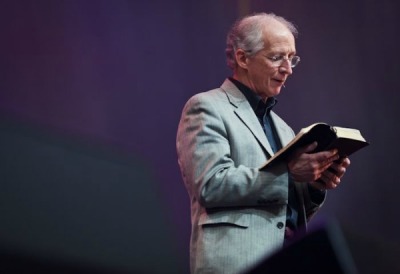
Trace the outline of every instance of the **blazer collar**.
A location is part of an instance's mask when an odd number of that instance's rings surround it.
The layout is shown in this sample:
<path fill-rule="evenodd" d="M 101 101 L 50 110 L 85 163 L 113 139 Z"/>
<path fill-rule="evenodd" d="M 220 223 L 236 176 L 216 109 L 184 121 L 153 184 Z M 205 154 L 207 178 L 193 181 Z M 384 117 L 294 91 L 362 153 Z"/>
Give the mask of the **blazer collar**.
<path fill-rule="evenodd" d="M 246 98 L 240 90 L 227 78 L 221 86 L 221 89 L 225 92 L 230 103 L 235 107 L 234 112 L 239 118 L 249 129 L 258 141 L 271 157 L 274 154 L 270 145 L 260 124 L 257 117 L 254 112 L 252 108 Z"/>

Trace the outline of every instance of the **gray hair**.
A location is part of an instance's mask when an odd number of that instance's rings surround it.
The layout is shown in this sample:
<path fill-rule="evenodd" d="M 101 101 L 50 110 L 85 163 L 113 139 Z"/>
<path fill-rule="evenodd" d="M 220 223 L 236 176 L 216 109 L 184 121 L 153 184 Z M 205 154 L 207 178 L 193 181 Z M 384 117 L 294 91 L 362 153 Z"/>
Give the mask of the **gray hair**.
<path fill-rule="evenodd" d="M 236 50 L 240 48 L 244 50 L 248 56 L 252 56 L 264 48 L 263 31 L 265 24 L 273 20 L 281 23 L 288 28 L 295 37 L 297 37 L 298 31 L 294 24 L 288 21 L 284 18 L 271 13 L 258 13 L 244 17 L 237 21 L 232 27 L 227 36 L 227 44 L 226 49 L 227 65 L 234 70 L 237 65 L 235 54 Z"/>

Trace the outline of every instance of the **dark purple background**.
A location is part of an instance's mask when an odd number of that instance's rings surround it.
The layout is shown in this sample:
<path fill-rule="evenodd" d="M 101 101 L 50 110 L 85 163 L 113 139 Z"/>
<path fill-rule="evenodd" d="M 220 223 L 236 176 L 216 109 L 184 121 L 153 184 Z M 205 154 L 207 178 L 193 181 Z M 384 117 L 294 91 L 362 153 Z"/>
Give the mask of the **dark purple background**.
<path fill-rule="evenodd" d="M 292 21 L 298 26 L 300 34 L 297 43 L 298 53 L 302 60 L 280 96 L 276 110 L 296 131 L 311 123 L 321 121 L 340 126 L 359 128 L 372 145 L 350 158 L 352 163 L 340 188 L 330 192 L 327 202 L 314 221 L 334 218 L 357 231 L 380 238 L 400 241 L 400 235 L 397 231 L 400 224 L 397 201 L 400 190 L 397 168 L 399 161 L 398 137 L 399 129 L 399 49 L 399 1 L 391 1 L 308 1 L 239 1 L 227 0 L 191 1 L 185 0 L 161 1 L 66 1 L 31 1 L 1 0 L 0 5 L 0 110 L 7 115 L 60 135 L 117 148 L 138 157 L 153 170 L 164 196 L 159 206 L 171 222 L 182 256 L 187 257 L 190 228 L 189 201 L 181 180 L 176 159 L 175 136 L 181 110 L 187 99 L 193 94 L 217 87 L 230 73 L 225 63 L 224 49 L 226 33 L 236 18 L 250 12 L 261 11 L 274 12 Z"/>

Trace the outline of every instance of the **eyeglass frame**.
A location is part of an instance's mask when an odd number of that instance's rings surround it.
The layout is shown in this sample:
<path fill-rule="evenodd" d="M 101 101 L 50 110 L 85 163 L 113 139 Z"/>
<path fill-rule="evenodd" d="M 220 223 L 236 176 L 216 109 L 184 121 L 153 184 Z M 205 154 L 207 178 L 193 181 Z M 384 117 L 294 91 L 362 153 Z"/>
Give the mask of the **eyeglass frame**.
<path fill-rule="evenodd" d="M 284 61 L 289 61 L 290 67 L 293 68 L 297 66 L 300 61 L 301 60 L 299 56 L 292 56 L 288 57 L 281 55 L 275 55 L 277 56 L 267 57 L 266 57 L 272 64 L 273 67 L 281 67 Z M 298 60 L 294 63 L 293 65 L 293 60 Z"/>
<path fill-rule="evenodd" d="M 277 68 L 282 66 L 283 62 L 285 61 L 289 61 L 291 69 L 297 66 L 300 61 L 301 60 L 299 56 L 296 55 L 294 56 L 287 57 L 283 55 L 275 55 L 271 57 L 267 56 L 265 56 L 272 64 L 272 66 Z M 244 50 L 245 54 L 248 55 L 252 52 L 248 50 Z M 294 57 L 297 61 L 293 66 L 293 62 L 292 64 Z M 281 58 L 277 60 L 273 60 L 276 58 Z M 274 62 L 279 62 L 278 64 L 274 64 Z"/>

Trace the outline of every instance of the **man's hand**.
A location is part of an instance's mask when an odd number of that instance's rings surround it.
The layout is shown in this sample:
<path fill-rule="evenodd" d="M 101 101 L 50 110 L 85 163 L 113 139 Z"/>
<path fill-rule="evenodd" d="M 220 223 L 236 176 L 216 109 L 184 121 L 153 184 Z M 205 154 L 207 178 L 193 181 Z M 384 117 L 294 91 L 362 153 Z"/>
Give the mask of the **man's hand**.
<path fill-rule="evenodd" d="M 346 169 L 350 164 L 350 160 L 346 157 L 332 163 L 330 167 L 322 173 L 320 178 L 318 181 L 309 183 L 314 187 L 320 189 L 333 189 L 337 187 L 340 183 L 342 181 L 340 180 L 343 176 L 346 171 Z"/>
<path fill-rule="evenodd" d="M 293 153 L 288 162 L 288 168 L 294 180 L 301 182 L 310 182 L 310 185 L 318 189 L 334 189 L 340 184 L 340 180 L 343 176 L 347 168 L 350 164 L 350 160 L 346 157 L 339 160 L 339 156 L 336 149 L 315 153 L 310 153 L 317 147 L 317 143 L 315 141 L 314 143 L 299 149 Z"/>

